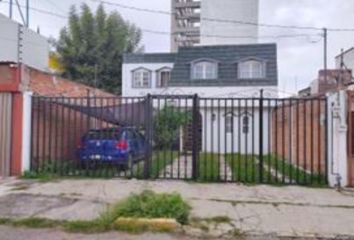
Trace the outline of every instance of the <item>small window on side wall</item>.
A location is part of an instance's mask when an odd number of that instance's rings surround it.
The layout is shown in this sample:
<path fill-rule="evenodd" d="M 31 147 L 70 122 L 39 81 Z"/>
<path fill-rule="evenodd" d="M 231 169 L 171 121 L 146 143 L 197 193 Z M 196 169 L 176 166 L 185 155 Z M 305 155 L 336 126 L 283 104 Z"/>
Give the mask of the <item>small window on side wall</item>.
<path fill-rule="evenodd" d="M 249 60 L 241 62 L 238 65 L 238 77 L 241 79 L 261 79 L 266 77 L 266 65 L 264 61 L 256 60 Z"/>
<path fill-rule="evenodd" d="M 249 132 L 249 116 L 244 116 L 242 120 L 243 125 L 243 129 L 242 130 L 244 134 L 248 134 Z"/>
<path fill-rule="evenodd" d="M 217 62 L 211 61 L 197 61 L 199 62 L 192 63 L 192 79 L 215 79 L 217 78 L 218 66 Z"/>
<path fill-rule="evenodd" d="M 156 87 L 161 88 L 169 87 L 168 86 L 168 84 L 171 78 L 171 69 L 167 68 L 165 68 L 163 69 L 158 71 L 157 74 L 157 80 Z"/>
<path fill-rule="evenodd" d="M 133 72 L 132 77 L 133 75 L 132 84 L 133 88 L 149 88 L 151 85 L 151 73 L 149 70 L 145 69 L 138 69 L 134 71 Z"/>
<path fill-rule="evenodd" d="M 232 128 L 234 128 L 233 124 L 234 126 L 233 121 L 233 115 L 231 114 L 229 114 L 225 116 L 225 129 L 226 133 L 232 133 L 234 129 Z"/>

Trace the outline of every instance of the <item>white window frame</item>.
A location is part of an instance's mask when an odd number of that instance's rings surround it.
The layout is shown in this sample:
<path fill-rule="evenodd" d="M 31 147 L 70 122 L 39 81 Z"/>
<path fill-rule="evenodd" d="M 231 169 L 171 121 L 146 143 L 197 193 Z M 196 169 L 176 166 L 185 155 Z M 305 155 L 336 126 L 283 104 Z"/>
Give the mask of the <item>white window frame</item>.
<path fill-rule="evenodd" d="M 246 116 L 245 114 L 242 118 L 242 133 L 245 134 L 249 134 L 250 124 L 250 116 L 246 114 Z"/>
<path fill-rule="evenodd" d="M 152 75 L 150 70 L 143 68 L 138 68 L 140 69 L 133 70 L 132 73 L 132 88 L 150 88 L 151 86 L 151 75 Z"/>
<path fill-rule="evenodd" d="M 156 76 L 157 74 L 156 83 L 156 88 L 167 88 L 170 80 L 171 80 L 171 73 L 172 69 L 168 67 L 166 67 L 161 69 L 156 72 L 157 73 Z M 166 83 L 164 84 L 166 85 L 162 85 L 162 73 L 169 73 L 169 77 Z"/>
<path fill-rule="evenodd" d="M 194 79 L 217 79 L 218 77 L 218 64 L 216 61 L 210 60 L 201 60 L 193 62 L 192 61 L 191 72 L 191 78 Z"/>
<path fill-rule="evenodd" d="M 238 77 L 241 79 L 262 79 L 266 78 L 266 63 L 263 61 L 255 59 L 249 59 L 238 63 Z"/>
<path fill-rule="evenodd" d="M 226 133 L 233 133 L 234 129 L 234 117 L 232 113 L 228 113 L 230 114 L 225 115 L 225 129 Z"/>

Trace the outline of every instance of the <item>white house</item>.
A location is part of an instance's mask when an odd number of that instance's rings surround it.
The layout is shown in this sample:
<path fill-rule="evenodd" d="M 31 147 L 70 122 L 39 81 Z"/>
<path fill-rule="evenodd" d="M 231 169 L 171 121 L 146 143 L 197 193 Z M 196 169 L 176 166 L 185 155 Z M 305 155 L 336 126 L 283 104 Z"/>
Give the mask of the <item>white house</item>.
<path fill-rule="evenodd" d="M 265 98 L 276 98 L 278 85 L 276 44 L 249 44 L 244 45 L 201 46 L 180 48 L 177 53 L 132 54 L 126 54 L 123 60 L 122 89 L 123 97 L 131 97 L 144 96 L 148 94 L 157 95 L 172 95 L 181 96 L 199 94 L 199 110 L 201 117 L 201 126 L 202 150 L 208 152 L 222 152 L 259 153 L 259 102 L 260 91 L 262 88 Z M 268 111 L 270 106 L 265 106 L 263 113 L 263 126 L 269 126 L 270 115 Z M 270 151 L 270 142 L 268 137 L 264 137 L 264 153 Z M 264 136 L 270 136 L 270 128 L 266 127 L 262 130 Z M 186 104 L 191 107 L 191 100 Z M 155 101 L 154 108 L 158 107 Z"/>

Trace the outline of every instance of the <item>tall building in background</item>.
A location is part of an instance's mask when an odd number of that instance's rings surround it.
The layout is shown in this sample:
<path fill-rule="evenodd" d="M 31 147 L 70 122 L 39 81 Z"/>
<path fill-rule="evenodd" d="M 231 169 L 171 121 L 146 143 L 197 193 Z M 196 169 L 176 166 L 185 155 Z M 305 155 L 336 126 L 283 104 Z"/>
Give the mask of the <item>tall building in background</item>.
<path fill-rule="evenodd" d="M 201 17 L 200 13 L 201 9 L 201 2 L 194 0 L 172 0 L 171 4 L 172 8 L 172 13 L 171 26 L 171 51 L 176 52 L 179 46 L 192 46 L 200 43 L 200 29 Z"/>
<path fill-rule="evenodd" d="M 241 22 L 254 23 L 258 23 L 259 9 L 259 0 L 176 0 L 172 0 L 172 13 L 173 11 L 171 26 L 171 49 L 174 53 L 181 46 L 210 45 L 240 44 L 247 43 L 258 43 L 258 29 L 257 25 L 239 23 Z"/>

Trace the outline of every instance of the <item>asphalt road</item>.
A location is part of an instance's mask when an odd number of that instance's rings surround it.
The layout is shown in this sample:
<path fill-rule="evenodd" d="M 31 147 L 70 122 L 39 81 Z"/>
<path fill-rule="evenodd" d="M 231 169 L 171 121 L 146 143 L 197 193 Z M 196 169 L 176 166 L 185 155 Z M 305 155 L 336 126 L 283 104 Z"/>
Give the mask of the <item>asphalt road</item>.
<path fill-rule="evenodd" d="M 0 240 L 67 240 L 187 240 L 202 239 L 200 238 L 196 238 L 179 235 L 169 234 L 146 233 L 142 234 L 130 234 L 119 232 L 112 232 L 96 234 L 76 234 L 64 232 L 59 229 L 35 229 L 5 226 L 0 226 Z M 239 238 L 233 237 L 224 239 L 241 240 L 314 240 L 318 238 L 296 238 L 292 237 L 288 238 L 280 238 L 268 235 L 269 236 L 242 236 Z M 341 239 L 342 240 L 350 240 L 353 238 L 335 238 L 335 240 Z M 330 240 L 328 239 L 320 238 L 323 240 Z M 221 240 L 220 236 L 217 240 Z M 210 237 L 208 240 L 212 240 Z"/>
<path fill-rule="evenodd" d="M 17 228 L 6 226 L 0 226 L 0 239 L 3 240 L 60 240 L 133 240 L 137 240 L 141 239 L 148 240 L 191 240 L 191 238 L 176 235 L 162 234 L 146 233 L 138 235 L 132 235 L 124 233 L 118 232 L 112 232 L 96 234 L 77 234 L 67 233 L 62 231 L 58 229 L 37 229 L 21 228 Z"/>

